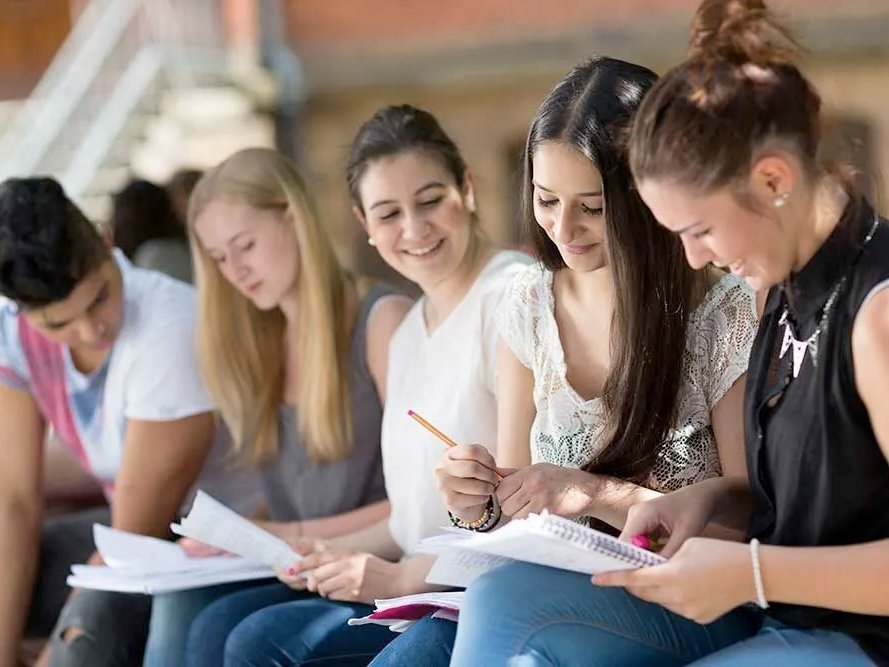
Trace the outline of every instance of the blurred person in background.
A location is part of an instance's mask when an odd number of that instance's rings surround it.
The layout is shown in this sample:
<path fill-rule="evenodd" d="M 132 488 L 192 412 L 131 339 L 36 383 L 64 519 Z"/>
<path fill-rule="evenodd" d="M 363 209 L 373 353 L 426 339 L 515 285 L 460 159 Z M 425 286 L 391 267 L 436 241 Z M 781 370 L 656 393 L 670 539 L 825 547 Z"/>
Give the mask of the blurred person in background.
<path fill-rule="evenodd" d="M 192 283 L 192 260 L 185 226 L 168 191 L 160 186 L 145 180 L 133 180 L 112 197 L 113 206 L 110 225 L 114 245 L 122 250 L 125 256 L 136 266 L 159 271 L 184 282 Z"/>
<path fill-rule="evenodd" d="M 188 208 L 190 197 L 195 187 L 203 174 L 201 170 L 186 168 L 175 171 L 166 184 L 166 190 L 171 200 L 176 214 L 183 223 L 188 220 Z"/>

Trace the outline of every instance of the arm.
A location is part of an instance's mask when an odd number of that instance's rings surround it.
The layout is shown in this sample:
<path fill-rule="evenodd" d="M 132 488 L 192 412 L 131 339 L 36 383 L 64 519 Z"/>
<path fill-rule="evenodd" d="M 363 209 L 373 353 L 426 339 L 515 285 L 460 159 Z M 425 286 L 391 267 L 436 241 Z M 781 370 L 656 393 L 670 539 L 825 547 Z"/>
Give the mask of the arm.
<path fill-rule="evenodd" d="M 170 421 L 128 420 L 121 468 L 116 480 L 112 512 L 112 525 L 116 528 L 144 535 L 165 536 L 169 533 L 169 525 L 178 512 L 189 489 L 195 481 L 212 443 L 215 427 L 213 416 L 210 412 Z"/>
<path fill-rule="evenodd" d="M 366 345 L 366 352 L 367 364 L 381 402 L 385 405 L 386 391 L 386 379 L 388 367 L 388 350 L 392 336 L 414 303 L 406 297 L 398 295 L 382 297 L 373 307 L 371 315 L 367 324 Z"/>
<path fill-rule="evenodd" d="M 311 573 L 306 579 L 307 589 L 333 600 L 358 601 L 372 606 L 375 600 L 444 589 L 438 586 L 425 583 L 425 579 L 435 560 L 434 556 L 422 555 L 395 562 L 388 561 L 366 553 L 350 553 L 322 552 L 308 556 L 303 565 L 311 568 Z M 286 583 L 300 587 L 296 579 L 288 575 L 281 578 Z"/>
<path fill-rule="evenodd" d="M 369 553 L 384 559 L 394 561 L 402 557 L 402 551 L 392 537 L 388 527 L 388 519 L 383 519 L 364 529 L 329 540 L 332 547 L 340 549 L 349 549 Z"/>
<path fill-rule="evenodd" d="M 23 634 L 27 610 L 30 604 L 39 552 L 39 538 L 42 509 L 41 490 L 42 452 L 45 426 L 35 402 L 28 393 L 0 385 L 0 438 L 4 451 L 4 462 L 0 470 L 0 560 L 4 565 L 0 572 L 0 665 L 16 665 L 19 644 Z"/>
<path fill-rule="evenodd" d="M 531 371 L 518 360 L 502 337 L 498 339 L 497 352 L 497 459 L 499 466 L 506 468 L 519 468 L 531 465 L 530 438 L 531 428 L 536 415 L 536 409 L 533 398 L 534 379 Z"/>

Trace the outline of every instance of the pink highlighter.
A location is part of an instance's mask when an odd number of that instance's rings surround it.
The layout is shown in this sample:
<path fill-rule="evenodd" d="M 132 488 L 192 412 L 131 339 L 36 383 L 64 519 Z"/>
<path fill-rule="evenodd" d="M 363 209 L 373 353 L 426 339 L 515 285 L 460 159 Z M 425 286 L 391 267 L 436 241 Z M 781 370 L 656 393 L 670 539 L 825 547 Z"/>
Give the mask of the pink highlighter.
<path fill-rule="evenodd" d="M 663 545 L 659 540 L 650 538 L 644 534 L 637 534 L 630 539 L 630 543 L 635 546 L 646 550 L 653 551 L 659 550 Z"/>

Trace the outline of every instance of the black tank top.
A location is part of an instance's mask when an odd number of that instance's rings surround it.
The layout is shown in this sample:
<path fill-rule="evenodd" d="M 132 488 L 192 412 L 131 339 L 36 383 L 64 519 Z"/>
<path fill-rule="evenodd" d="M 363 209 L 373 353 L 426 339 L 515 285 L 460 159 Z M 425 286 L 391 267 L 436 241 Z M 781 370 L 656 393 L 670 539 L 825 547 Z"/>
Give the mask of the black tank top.
<path fill-rule="evenodd" d="M 787 287 L 772 288 L 751 354 L 746 391 L 745 414 L 746 452 L 754 509 L 748 536 L 769 544 L 788 546 L 827 546 L 850 545 L 889 538 L 889 465 L 876 439 L 867 411 L 855 387 L 851 337 L 855 318 L 868 296 L 887 285 L 889 278 L 889 225 L 863 200 L 852 201 L 832 234 L 800 272 L 792 276 Z M 852 635 L 878 664 L 889 664 L 889 617 L 864 615 L 798 605 L 774 604 L 767 613 L 790 626 L 836 630 Z M 794 378 L 794 349 L 785 336 L 787 318 L 795 338 L 803 342 L 820 326 L 816 350 L 808 346 L 797 351 L 797 374 Z"/>

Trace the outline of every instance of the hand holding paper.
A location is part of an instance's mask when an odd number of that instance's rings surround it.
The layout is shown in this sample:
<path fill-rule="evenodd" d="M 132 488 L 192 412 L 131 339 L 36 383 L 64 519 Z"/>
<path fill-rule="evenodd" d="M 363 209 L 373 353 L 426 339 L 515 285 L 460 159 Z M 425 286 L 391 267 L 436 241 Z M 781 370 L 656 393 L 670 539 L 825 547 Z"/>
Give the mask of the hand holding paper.
<path fill-rule="evenodd" d="M 181 520 L 180 524 L 174 524 L 170 527 L 176 534 L 193 539 L 216 548 L 242 556 L 265 564 L 277 570 L 288 570 L 300 557 L 287 543 L 226 507 L 202 491 L 198 491 L 189 514 Z"/>

